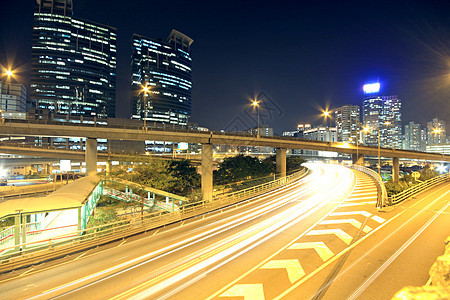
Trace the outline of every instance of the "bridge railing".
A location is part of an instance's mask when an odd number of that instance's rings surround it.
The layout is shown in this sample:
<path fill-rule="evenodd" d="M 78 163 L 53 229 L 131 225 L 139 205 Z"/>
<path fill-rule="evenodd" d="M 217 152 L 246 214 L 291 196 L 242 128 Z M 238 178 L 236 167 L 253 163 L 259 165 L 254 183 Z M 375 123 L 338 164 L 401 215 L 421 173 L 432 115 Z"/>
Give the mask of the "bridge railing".
<path fill-rule="evenodd" d="M 390 205 L 394 205 L 399 203 L 411 197 L 416 194 L 434 186 L 443 182 L 448 181 L 450 180 L 450 175 L 449 173 L 434 177 L 430 179 L 415 185 L 410 188 L 403 191 L 397 194 L 393 195 L 388 198 L 388 204 Z"/>
<path fill-rule="evenodd" d="M 179 207 L 179 209 L 173 212 L 167 211 L 162 211 L 146 214 L 139 217 L 123 220 L 99 226 L 77 231 L 43 240 L 12 246 L 8 248 L 4 248 L 2 253 L 0 253 L 0 272 L 21 263 L 32 263 L 40 260 L 44 257 L 54 257 L 62 254 L 68 251 L 76 251 L 131 235 L 163 226 L 186 219 L 224 208 L 242 201 L 247 197 L 256 195 L 263 191 L 267 191 L 292 182 L 306 175 L 308 171 L 304 169 L 301 171 L 284 178 L 277 179 L 272 185 L 268 184 L 264 184 L 254 188 L 253 190 L 249 189 L 244 190 L 240 193 L 232 193 L 226 197 L 217 198 L 212 201 L 201 201 L 185 204 Z M 19 248 L 23 249 L 19 251 L 14 250 Z"/>
<path fill-rule="evenodd" d="M 370 169 L 363 166 L 353 164 L 353 165 L 348 166 L 351 168 L 362 172 L 370 176 L 375 180 L 377 189 L 377 202 L 376 207 L 379 209 L 385 207 L 387 204 L 388 198 L 386 189 L 381 177 L 378 173 Z"/>

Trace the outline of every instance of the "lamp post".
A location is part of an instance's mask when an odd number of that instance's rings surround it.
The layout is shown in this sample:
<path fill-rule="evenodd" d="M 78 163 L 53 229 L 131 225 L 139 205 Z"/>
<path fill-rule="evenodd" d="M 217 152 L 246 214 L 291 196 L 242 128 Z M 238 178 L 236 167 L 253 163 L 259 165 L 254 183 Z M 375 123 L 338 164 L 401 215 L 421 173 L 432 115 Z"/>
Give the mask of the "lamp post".
<path fill-rule="evenodd" d="M 149 89 L 147 85 L 148 84 L 146 84 L 143 89 L 144 95 L 144 117 L 143 115 L 144 121 L 144 130 L 147 130 L 146 124 L 147 110 L 147 98 Z"/>
<path fill-rule="evenodd" d="M 260 138 L 260 131 L 259 114 L 259 102 L 256 100 L 255 99 L 252 103 L 253 106 L 256 107 L 257 111 L 257 138 Z"/>
<path fill-rule="evenodd" d="M 331 120 L 330 112 L 327 110 L 323 112 L 323 114 L 325 121 L 327 127 L 328 125 L 327 118 L 329 118 L 330 120 L 330 128 L 331 126 Z"/>

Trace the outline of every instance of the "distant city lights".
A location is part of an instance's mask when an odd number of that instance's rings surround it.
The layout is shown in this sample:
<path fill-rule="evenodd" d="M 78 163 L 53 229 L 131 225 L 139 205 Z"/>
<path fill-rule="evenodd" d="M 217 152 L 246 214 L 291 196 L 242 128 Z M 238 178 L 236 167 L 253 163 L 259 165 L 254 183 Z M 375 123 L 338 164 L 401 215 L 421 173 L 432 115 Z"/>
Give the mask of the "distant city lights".
<path fill-rule="evenodd" d="M 363 87 L 364 92 L 365 94 L 376 93 L 380 91 L 380 83 L 372 83 L 368 84 L 365 84 Z"/>

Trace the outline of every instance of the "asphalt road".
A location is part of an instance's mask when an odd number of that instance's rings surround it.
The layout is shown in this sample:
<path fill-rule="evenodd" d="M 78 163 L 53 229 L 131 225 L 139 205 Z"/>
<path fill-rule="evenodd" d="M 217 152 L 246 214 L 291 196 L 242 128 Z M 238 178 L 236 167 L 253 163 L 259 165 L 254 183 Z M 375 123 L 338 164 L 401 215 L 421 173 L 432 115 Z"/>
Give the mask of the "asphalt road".
<path fill-rule="evenodd" d="M 435 213 L 449 202 L 448 186 L 430 191 L 426 195 L 387 212 L 376 212 L 376 187 L 367 175 L 334 165 L 311 164 L 312 174 L 281 190 L 268 193 L 249 203 L 244 203 L 216 212 L 87 251 L 76 253 L 61 259 L 0 275 L 1 299 L 47 299 L 51 298 L 80 299 L 240 299 L 305 299 L 314 298 L 345 299 L 352 296 L 370 300 L 371 295 L 381 295 L 377 285 L 388 294 L 397 287 L 386 286 L 394 281 L 388 276 L 402 274 L 399 286 L 407 281 L 403 273 L 408 272 L 418 283 L 428 279 L 422 273 L 442 251 L 445 232 L 429 237 L 428 232 L 435 232 L 441 226 L 448 229 L 448 207 L 439 214 Z M 396 251 L 437 214 L 435 218 L 389 265 L 385 265 Z M 427 263 L 413 265 L 414 271 L 404 271 L 405 261 L 419 253 Z M 415 250 L 415 248 L 430 248 L 430 252 Z"/>

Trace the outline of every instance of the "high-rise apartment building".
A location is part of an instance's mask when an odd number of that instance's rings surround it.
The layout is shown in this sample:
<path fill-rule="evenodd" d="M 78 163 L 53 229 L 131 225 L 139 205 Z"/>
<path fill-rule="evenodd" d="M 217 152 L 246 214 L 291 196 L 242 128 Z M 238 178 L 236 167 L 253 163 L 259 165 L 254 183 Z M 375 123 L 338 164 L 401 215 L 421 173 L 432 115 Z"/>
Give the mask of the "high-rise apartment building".
<path fill-rule="evenodd" d="M 132 40 L 132 60 L 131 65 L 132 73 L 131 77 L 132 91 L 131 108 L 132 114 L 132 118 L 137 119 L 145 120 L 150 123 L 157 122 L 178 125 L 187 125 L 191 114 L 192 67 L 191 50 L 192 39 L 176 30 L 172 30 L 166 42 L 134 34 Z"/>
<path fill-rule="evenodd" d="M 424 144 L 422 140 L 422 132 L 421 125 L 412 121 L 405 125 L 405 131 L 403 143 L 404 143 L 404 149 L 408 150 L 421 151 L 425 151 Z"/>
<path fill-rule="evenodd" d="M 428 145 L 442 144 L 446 143 L 446 125 L 445 121 L 434 118 L 433 120 L 427 123 L 428 140 Z"/>
<path fill-rule="evenodd" d="M 335 124 L 337 132 L 337 141 L 349 141 L 355 144 L 359 138 L 360 116 L 360 109 L 358 105 L 345 105 L 334 110 L 335 118 Z"/>
<path fill-rule="evenodd" d="M 38 0 L 34 12 L 32 50 L 31 81 L 31 99 L 39 109 L 47 109 L 53 113 L 74 116 L 82 116 L 103 118 L 115 116 L 116 64 L 116 29 L 110 26 L 104 25 L 74 17 L 72 13 L 72 0 Z"/>
<path fill-rule="evenodd" d="M 365 132 L 364 142 L 366 145 L 377 146 L 380 141 L 381 148 L 382 147 L 402 149 L 402 136 L 401 113 L 401 100 L 396 96 L 382 96 L 378 95 L 379 90 L 379 83 L 378 85 L 378 89 L 374 90 L 366 91 L 366 96 L 363 101 L 363 128 Z"/>

